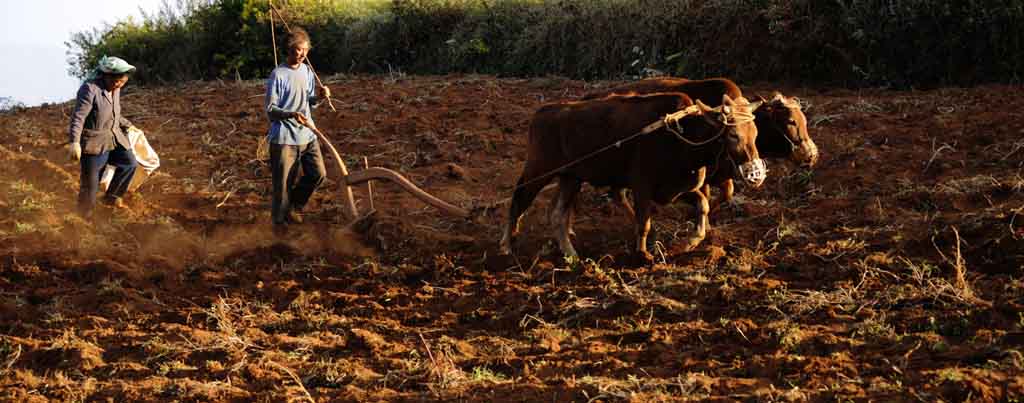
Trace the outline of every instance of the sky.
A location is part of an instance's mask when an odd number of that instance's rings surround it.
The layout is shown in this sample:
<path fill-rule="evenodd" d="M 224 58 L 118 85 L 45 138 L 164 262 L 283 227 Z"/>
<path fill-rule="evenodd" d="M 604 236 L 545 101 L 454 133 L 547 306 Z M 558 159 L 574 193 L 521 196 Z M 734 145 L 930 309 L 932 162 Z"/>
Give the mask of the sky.
<path fill-rule="evenodd" d="M 4 58 L 0 63 L 0 97 L 9 97 L 28 106 L 34 106 L 46 102 L 63 102 L 74 98 L 80 81 L 69 75 L 65 44 L 75 32 L 87 31 L 130 18 L 141 21 L 141 9 L 149 14 L 156 14 L 164 0 L 0 0 L 0 15 L 4 16 L 0 29 L 0 53 Z M 176 0 L 167 0 L 174 4 Z"/>

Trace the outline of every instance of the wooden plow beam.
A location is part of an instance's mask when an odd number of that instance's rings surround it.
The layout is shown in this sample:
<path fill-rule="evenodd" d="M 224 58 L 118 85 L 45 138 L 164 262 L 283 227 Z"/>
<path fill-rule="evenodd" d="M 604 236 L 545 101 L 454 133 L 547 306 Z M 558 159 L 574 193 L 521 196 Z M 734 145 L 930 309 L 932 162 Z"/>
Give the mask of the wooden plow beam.
<path fill-rule="evenodd" d="M 339 170 L 343 176 L 342 183 L 343 188 L 342 193 L 349 220 L 354 223 L 362 218 L 358 211 L 351 188 L 354 185 L 374 180 L 388 180 L 398 185 L 405 191 L 429 205 L 449 215 L 465 218 L 469 218 L 471 213 L 467 210 L 447 202 L 425 191 L 399 173 L 390 169 L 378 167 L 370 167 L 350 174 L 340 155 L 326 136 L 315 126 L 305 125 L 315 132 L 327 146 L 332 155 L 337 162 Z"/>

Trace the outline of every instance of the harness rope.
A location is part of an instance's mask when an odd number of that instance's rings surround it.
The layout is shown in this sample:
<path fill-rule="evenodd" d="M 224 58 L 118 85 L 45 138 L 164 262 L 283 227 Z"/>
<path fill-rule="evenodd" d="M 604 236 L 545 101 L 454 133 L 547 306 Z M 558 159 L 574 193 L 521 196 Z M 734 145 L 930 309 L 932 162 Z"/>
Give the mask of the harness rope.
<path fill-rule="evenodd" d="M 716 135 L 709 139 L 701 142 L 694 142 L 682 136 L 683 131 L 679 123 L 682 118 L 690 113 L 686 113 L 692 108 L 700 108 L 696 104 L 681 111 L 671 114 L 665 116 L 663 120 L 666 129 L 674 134 L 682 141 L 692 146 L 701 146 L 709 143 L 715 140 L 723 134 L 727 127 L 740 125 L 740 124 L 752 122 L 755 118 L 752 112 L 744 110 L 740 111 L 733 108 L 730 114 L 725 115 L 726 119 L 721 129 Z"/>
<path fill-rule="evenodd" d="M 549 177 L 609 149 L 621 147 L 623 143 L 653 132 L 661 128 L 665 128 L 683 142 L 696 147 L 708 144 L 722 136 L 728 126 L 734 126 L 754 120 L 753 114 L 745 111 L 741 112 L 733 110 L 732 115 L 740 115 L 733 118 L 731 123 L 727 120 L 720 131 L 707 140 L 697 142 L 684 138 L 682 129 L 678 121 L 691 114 L 695 114 L 701 110 L 699 105 L 692 105 L 684 109 L 667 115 L 661 119 L 646 126 L 636 133 L 593 151 L 530 180 L 515 186 L 514 191 Z M 673 129 L 671 125 L 677 126 Z"/>

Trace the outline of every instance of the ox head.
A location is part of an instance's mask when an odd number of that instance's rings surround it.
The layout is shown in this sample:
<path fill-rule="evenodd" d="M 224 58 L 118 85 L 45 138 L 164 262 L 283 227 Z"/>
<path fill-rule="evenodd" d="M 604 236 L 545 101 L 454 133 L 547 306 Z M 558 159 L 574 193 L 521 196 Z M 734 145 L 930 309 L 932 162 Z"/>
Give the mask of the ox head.
<path fill-rule="evenodd" d="M 697 104 L 702 111 L 705 118 L 710 124 L 721 128 L 728 159 L 733 163 L 736 179 L 755 187 L 760 186 L 766 177 L 765 163 L 760 158 L 756 145 L 758 130 L 754 122 L 753 111 L 760 106 L 762 102 L 750 103 L 747 99 L 740 97 L 734 100 L 727 95 L 723 94 L 723 104 L 713 109 L 698 100 Z"/>
<path fill-rule="evenodd" d="M 771 101 L 761 100 L 765 103 L 759 108 L 755 110 L 755 122 L 758 128 L 757 148 L 765 158 L 787 158 L 801 166 L 809 168 L 815 164 L 818 158 L 818 149 L 808 134 L 807 125 L 807 120 L 802 110 L 799 100 L 793 97 L 786 97 L 776 91 Z"/>

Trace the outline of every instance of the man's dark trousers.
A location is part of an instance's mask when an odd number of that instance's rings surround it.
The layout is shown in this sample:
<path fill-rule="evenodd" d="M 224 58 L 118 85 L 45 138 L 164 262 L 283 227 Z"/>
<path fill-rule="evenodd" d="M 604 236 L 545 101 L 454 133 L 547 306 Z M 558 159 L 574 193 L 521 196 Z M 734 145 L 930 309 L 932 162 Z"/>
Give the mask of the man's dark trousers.
<path fill-rule="evenodd" d="M 81 170 L 80 177 L 80 189 L 78 197 L 78 212 L 84 215 L 91 214 L 96 202 L 96 195 L 99 189 L 99 183 L 105 166 L 109 164 L 115 167 L 115 171 L 106 193 L 105 197 L 110 200 L 122 197 L 130 184 L 138 164 L 133 153 L 119 144 L 112 150 L 103 152 L 95 155 L 83 154 L 80 161 Z"/>
<path fill-rule="evenodd" d="M 290 210 L 301 211 L 308 201 L 314 190 L 321 185 L 326 174 L 323 156 L 318 141 L 314 140 L 304 145 L 292 145 L 270 144 L 270 159 L 272 174 L 272 223 L 277 224 L 285 224 Z M 301 179 L 299 170 L 300 166 L 302 171 Z"/>

